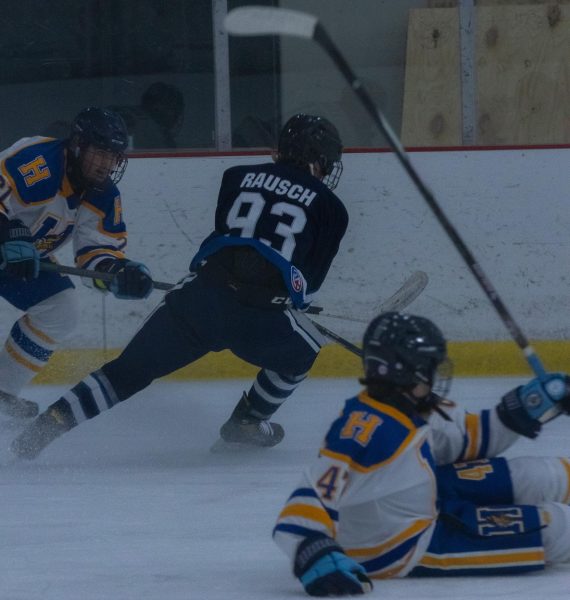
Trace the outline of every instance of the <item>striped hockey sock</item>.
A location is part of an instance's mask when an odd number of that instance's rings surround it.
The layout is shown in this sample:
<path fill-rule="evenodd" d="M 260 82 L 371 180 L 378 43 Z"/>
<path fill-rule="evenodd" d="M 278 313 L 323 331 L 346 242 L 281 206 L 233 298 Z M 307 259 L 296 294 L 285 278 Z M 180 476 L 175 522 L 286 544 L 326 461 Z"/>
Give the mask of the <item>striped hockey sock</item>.
<path fill-rule="evenodd" d="M 94 417 L 98 415 L 102 412 L 116 405 L 119 401 L 111 384 L 108 379 L 102 371 L 98 370 L 89 375 L 61 397 L 60 401 L 65 402 L 72 414 L 77 424 Z"/>
<path fill-rule="evenodd" d="M 280 374 L 263 368 L 258 374 L 256 380 L 247 394 L 250 414 L 261 419 L 268 419 L 291 395 L 302 381 L 307 377 L 307 373 L 300 375 L 293 376 Z"/>
<path fill-rule="evenodd" d="M 56 342 L 33 325 L 26 314 L 14 324 L 3 348 L 0 352 L 0 390 L 13 394 L 18 395 L 23 387 L 29 383 L 47 364 L 56 346 Z"/>

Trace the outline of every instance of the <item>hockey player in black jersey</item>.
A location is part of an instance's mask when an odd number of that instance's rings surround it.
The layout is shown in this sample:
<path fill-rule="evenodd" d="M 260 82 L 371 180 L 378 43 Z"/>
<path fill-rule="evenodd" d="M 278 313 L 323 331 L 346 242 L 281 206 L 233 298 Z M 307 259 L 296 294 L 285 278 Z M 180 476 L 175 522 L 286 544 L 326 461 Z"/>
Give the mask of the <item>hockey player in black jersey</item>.
<path fill-rule="evenodd" d="M 12 450 L 19 457 L 33 458 L 48 444 L 62 433 L 145 388 L 153 381 L 199 359 L 208 352 L 226 350 L 261 368 L 250 390 L 244 394 L 219 434 L 225 442 L 269 447 L 278 444 L 284 436 L 283 428 L 269 419 L 306 377 L 320 350 L 322 338 L 303 312 L 324 280 L 348 226 L 347 210 L 333 191 L 342 171 L 342 143 L 335 126 L 323 117 L 298 114 L 288 120 L 280 134 L 275 162 L 230 168 L 223 175 L 215 217 L 215 229 L 204 241 L 190 265 L 190 273 L 168 293 L 119 357 L 88 376 L 42 413 L 13 441 Z"/>

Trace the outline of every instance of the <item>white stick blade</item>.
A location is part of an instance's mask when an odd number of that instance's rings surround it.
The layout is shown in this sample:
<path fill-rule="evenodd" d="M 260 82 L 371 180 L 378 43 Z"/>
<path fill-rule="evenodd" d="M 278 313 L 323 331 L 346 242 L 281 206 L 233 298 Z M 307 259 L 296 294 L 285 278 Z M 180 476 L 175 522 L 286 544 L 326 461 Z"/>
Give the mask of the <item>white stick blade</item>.
<path fill-rule="evenodd" d="M 244 36 L 267 35 L 289 35 L 311 39 L 318 21 L 317 17 L 298 11 L 280 8 L 250 6 L 246 6 L 229 11 L 225 19 L 225 27 L 229 34 Z"/>
<path fill-rule="evenodd" d="M 389 298 L 375 308 L 375 313 L 379 314 L 383 312 L 398 312 L 404 309 L 420 295 L 427 285 L 429 280 L 427 274 L 422 271 L 416 271 L 409 277 L 399 290 L 398 290 Z"/>

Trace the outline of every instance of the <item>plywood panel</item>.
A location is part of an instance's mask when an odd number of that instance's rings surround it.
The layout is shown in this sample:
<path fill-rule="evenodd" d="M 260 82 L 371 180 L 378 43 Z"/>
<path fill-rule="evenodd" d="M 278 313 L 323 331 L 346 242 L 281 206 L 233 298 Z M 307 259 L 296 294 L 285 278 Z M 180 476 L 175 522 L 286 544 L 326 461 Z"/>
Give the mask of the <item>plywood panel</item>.
<path fill-rule="evenodd" d="M 477 120 L 476 140 L 478 145 L 513 145 L 570 144 L 570 4 L 551 4 L 478 6 L 476 10 Z M 414 146 L 461 145 L 461 104 L 459 72 L 458 10 L 453 8 L 417 9 L 410 12 L 402 133 L 404 144 Z"/>
<path fill-rule="evenodd" d="M 477 74 L 479 95 L 478 102 L 478 143 L 484 145 L 507 144 L 537 144 L 570 143 L 570 6 L 534 6 L 510 6 L 480 7 L 477 11 Z"/>
<path fill-rule="evenodd" d="M 566 4 L 570 3 L 570 0 L 476 0 L 476 4 L 479 6 L 523 5 L 547 5 L 551 6 L 559 4 Z M 458 0 L 454 0 L 456 4 Z"/>
<path fill-rule="evenodd" d="M 445 146 L 461 144 L 461 134 L 458 13 L 456 9 L 414 9 L 410 11 L 407 45 L 405 84 L 402 129 L 402 139 L 405 145 L 424 146 Z"/>
<path fill-rule="evenodd" d="M 566 4 L 570 3 L 570 0 L 474 0 L 477 6 L 517 5 L 525 4 L 526 5 L 539 4 L 546 4 L 550 5 L 559 4 Z M 458 4 L 458 0 L 428 0 L 427 7 L 432 8 L 441 8 L 456 7 Z"/>

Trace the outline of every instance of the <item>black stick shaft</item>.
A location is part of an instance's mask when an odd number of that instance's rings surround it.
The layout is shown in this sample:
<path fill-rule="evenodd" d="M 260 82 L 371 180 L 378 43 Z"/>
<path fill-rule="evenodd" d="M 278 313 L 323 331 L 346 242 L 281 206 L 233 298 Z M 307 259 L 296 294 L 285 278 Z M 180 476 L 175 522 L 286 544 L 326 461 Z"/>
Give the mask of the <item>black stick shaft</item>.
<path fill-rule="evenodd" d="M 314 321 L 311 321 L 314 326 L 320 331 L 320 333 L 334 341 L 347 350 L 352 353 L 359 357 L 362 357 L 362 350 L 358 347 L 334 332 Z"/>
<path fill-rule="evenodd" d="M 113 275 L 105 272 L 100 272 L 92 270 L 73 267 L 62 265 L 56 263 L 40 262 L 40 270 L 45 271 L 56 272 L 64 274 L 72 275 L 94 279 L 99 279 L 103 281 L 110 281 L 113 279 Z M 153 281 L 153 285 L 154 289 L 163 290 L 170 290 L 173 286 L 173 284 L 157 281 Z"/>

